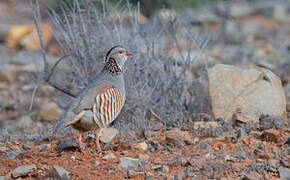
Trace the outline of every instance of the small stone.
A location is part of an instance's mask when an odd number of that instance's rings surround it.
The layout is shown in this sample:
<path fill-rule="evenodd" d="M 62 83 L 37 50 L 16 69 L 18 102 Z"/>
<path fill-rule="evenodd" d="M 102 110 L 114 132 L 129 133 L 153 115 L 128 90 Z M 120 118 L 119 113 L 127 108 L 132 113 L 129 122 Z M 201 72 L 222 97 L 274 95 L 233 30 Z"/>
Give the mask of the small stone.
<path fill-rule="evenodd" d="M 76 159 L 76 157 L 74 155 L 69 158 L 73 161 L 77 160 Z"/>
<path fill-rule="evenodd" d="M 280 167 L 278 170 L 280 176 L 282 180 L 289 180 L 290 178 L 290 169 L 288 168 L 284 168 Z"/>
<path fill-rule="evenodd" d="M 179 166 L 185 166 L 190 165 L 191 158 L 189 157 L 183 158 L 185 157 L 182 157 L 178 159 L 178 162 Z"/>
<path fill-rule="evenodd" d="M 138 154 L 138 159 L 145 161 L 149 159 L 151 157 L 149 155 L 145 154 Z"/>
<path fill-rule="evenodd" d="M 234 158 L 231 156 L 227 154 L 226 156 L 225 154 L 225 160 L 228 161 L 234 162 Z"/>
<path fill-rule="evenodd" d="M 69 179 L 69 177 L 68 177 L 70 173 L 63 168 L 58 166 L 54 165 L 50 172 L 50 173 L 53 178 L 60 179 Z"/>
<path fill-rule="evenodd" d="M 33 164 L 31 165 L 20 166 L 13 170 L 12 175 L 13 178 L 21 177 L 26 176 L 30 173 L 34 171 L 35 169 L 36 171 L 36 165 Z"/>
<path fill-rule="evenodd" d="M 72 149 L 78 149 L 79 147 L 79 146 L 76 139 L 74 138 L 69 138 L 71 139 L 67 139 L 60 142 L 59 145 L 61 151 Z"/>
<path fill-rule="evenodd" d="M 115 159 L 117 157 L 111 152 L 109 153 L 102 158 L 103 159 L 107 159 L 105 160 L 110 159 Z"/>
<path fill-rule="evenodd" d="M 117 129 L 113 128 L 109 127 L 111 128 L 103 128 L 102 131 L 103 129 L 102 133 L 99 138 L 101 142 L 106 143 L 110 143 L 116 136 L 119 132 Z"/>
<path fill-rule="evenodd" d="M 97 166 L 101 164 L 102 163 L 96 160 L 95 162 L 95 166 Z"/>
<path fill-rule="evenodd" d="M 290 112 L 290 104 L 287 104 L 286 107 L 286 111 L 289 112 Z"/>
<path fill-rule="evenodd" d="M 4 158 L 14 159 L 15 158 L 19 155 L 24 153 L 27 151 L 7 151 L 9 152 L 5 152 L 4 155 L 3 153 L 1 157 Z"/>
<path fill-rule="evenodd" d="M 140 149 L 146 151 L 148 148 L 148 144 L 147 146 L 146 142 L 140 142 L 142 143 L 138 143 L 136 146 L 137 149 Z"/>
<path fill-rule="evenodd" d="M 240 159 L 246 159 L 247 158 L 247 154 L 242 148 L 238 148 L 237 157 Z"/>
<path fill-rule="evenodd" d="M 128 170 L 128 172 L 125 178 L 134 178 L 132 177 L 140 176 L 144 177 L 145 173 L 144 175 L 144 172 L 137 172 L 133 170 L 129 169 L 131 170 Z"/>
<path fill-rule="evenodd" d="M 129 157 L 122 157 L 121 159 L 120 157 L 119 163 L 119 167 L 121 167 L 129 169 L 129 168 L 136 169 L 138 165 L 139 161 L 139 159 L 137 159 Z"/>
<path fill-rule="evenodd" d="M 160 149 L 160 145 L 156 142 L 152 141 L 148 141 L 148 147 L 150 152 L 158 152 Z"/>
<path fill-rule="evenodd" d="M 205 121 L 200 121 L 198 122 L 194 122 L 194 130 L 197 131 L 200 129 L 205 129 L 214 128 L 221 127 L 221 123 L 216 122 L 218 121 L 203 122 Z"/>
<path fill-rule="evenodd" d="M 192 138 L 190 134 L 186 131 L 183 131 L 177 128 L 174 128 L 170 130 L 166 132 L 165 131 L 166 140 L 175 144 L 179 144 L 181 142 L 185 142 L 187 144 L 191 144 L 192 142 Z"/>
<path fill-rule="evenodd" d="M 247 135 L 247 134 L 244 128 L 240 128 L 238 131 L 237 139 L 239 140 L 243 140 Z"/>
<path fill-rule="evenodd" d="M 156 170 L 161 169 L 162 165 L 158 164 L 159 165 L 154 165 L 150 168 L 153 170 Z"/>
<path fill-rule="evenodd" d="M 279 130 L 275 129 L 267 129 L 269 130 L 265 130 L 264 133 L 264 139 L 267 141 L 272 141 L 276 143 L 278 143 L 280 141 L 281 137 L 281 132 Z"/>
<path fill-rule="evenodd" d="M 263 130 L 274 128 L 281 128 L 283 124 L 283 117 L 281 116 L 267 116 L 269 117 L 262 118 L 260 122 L 260 126 L 262 129 Z"/>
<path fill-rule="evenodd" d="M 143 133 L 146 139 L 150 139 L 148 138 L 156 136 L 160 135 L 160 132 L 155 132 L 149 129 L 148 129 L 143 132 Z"/>
<path fill-rule="evenodd" d="M 258 131 L 252 131 L 251 130 L 250 135 L 252 135 L 256 138 L 258 138 L 262 136 L 264 134 L 262 132 Z"/>
<path fill-rule="evenodd" d="M 58 105 L 54 102 L 47 102 L 49 103 L 44 103 L 44 105 L 41 110 L 40 114 L 43 120 L 45 121 L 49 121 L 56 120 L 60 118 L 59 109 Z"/>
<path fill-rule="evenodd" d="M 193 143 L 195 144 L 199 142 L 199 138 L 195 137 L 194 136 Z"/>
<path fill-rule="evenodd" d="M 7 152 L 9 149 L 8 148 L 4 146 L 0 146 L 0 152 L 3 153 Z"/>
<path fill-rule="evenodd" d="M 169 171 L 169 167 L 166 165 L 162 165 L 161 170 L 161 172 L 166 173 L 170 172 Z"/>
<path fill-rule="evenodd" d="M 22 148 L 25 150 L 28 150 L 33 148 L 28 144 L 23 144 Z"/>
<path fill-rule="evenodd" d="M 44 144 L 37 146 L 37 149 L 40 151 L 42 151 L 50 148 L 51 146 L 50 142 L 49 144 Z"/>

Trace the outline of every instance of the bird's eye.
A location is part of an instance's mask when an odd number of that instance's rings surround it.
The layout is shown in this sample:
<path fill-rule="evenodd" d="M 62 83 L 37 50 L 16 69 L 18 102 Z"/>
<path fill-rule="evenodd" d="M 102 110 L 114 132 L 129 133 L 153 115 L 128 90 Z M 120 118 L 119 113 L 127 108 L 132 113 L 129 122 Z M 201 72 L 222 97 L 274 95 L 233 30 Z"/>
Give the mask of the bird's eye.
<path fill-rule="evenodd" d="M 122 50 L 118 51 L 119 54 L 123 54 L 124 52 L 125 51 Z"/>

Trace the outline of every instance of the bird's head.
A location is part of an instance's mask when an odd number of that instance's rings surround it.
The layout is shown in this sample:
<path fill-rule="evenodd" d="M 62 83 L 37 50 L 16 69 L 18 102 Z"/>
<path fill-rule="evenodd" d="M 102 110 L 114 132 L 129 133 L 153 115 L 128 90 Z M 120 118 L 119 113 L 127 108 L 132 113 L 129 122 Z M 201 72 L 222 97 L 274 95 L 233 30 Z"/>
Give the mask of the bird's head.
<path fill-rule="evenodd" d="M 107 53 L 105 59 L 105 69 L 109 71 L 111 73 L 117 75 L 121 73 L 122 73 L 122 69 L 128 57 L 132 55 L 132 53 L 126 50 L 124 47 L 120 46 L 113 46 Z"/>

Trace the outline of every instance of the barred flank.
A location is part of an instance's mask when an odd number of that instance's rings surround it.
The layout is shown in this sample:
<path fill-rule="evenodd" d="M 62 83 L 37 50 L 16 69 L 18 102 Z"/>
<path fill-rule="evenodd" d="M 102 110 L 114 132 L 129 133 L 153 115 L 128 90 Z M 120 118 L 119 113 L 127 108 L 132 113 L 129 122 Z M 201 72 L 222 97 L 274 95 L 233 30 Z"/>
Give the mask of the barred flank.
<path fill-rule="evenodd" d="M 96 104 L 93 105 L 94 119 L 95 123 L 100 127 L 103 127 L 108 125 L 117 117 L 121 110 L 124 104 L 125 100 L 125 96 L 116 88 L 110 88 L 103 93 L 96 96 Z"/>

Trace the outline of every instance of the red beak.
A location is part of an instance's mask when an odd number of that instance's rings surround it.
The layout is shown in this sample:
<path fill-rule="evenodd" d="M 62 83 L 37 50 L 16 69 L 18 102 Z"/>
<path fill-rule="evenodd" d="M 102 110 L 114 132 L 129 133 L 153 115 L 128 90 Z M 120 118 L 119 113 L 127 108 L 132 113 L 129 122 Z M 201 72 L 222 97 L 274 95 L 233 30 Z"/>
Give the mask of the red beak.
<path fill-rule="evenodd" d="M 125 55 L 128 56 L 132 56 L 132 52 L 127 51 Z"/>

